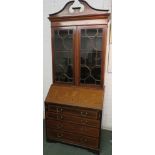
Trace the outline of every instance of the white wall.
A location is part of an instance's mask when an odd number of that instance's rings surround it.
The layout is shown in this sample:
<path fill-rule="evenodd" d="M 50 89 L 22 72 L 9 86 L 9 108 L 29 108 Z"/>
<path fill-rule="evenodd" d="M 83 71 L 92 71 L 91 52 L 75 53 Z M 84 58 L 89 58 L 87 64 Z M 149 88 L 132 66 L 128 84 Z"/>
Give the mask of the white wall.
<path fill-rule="evenodd" d="M 52 82 L 52 68 L 51 49 L 51 43 L 50 24 L 49 20 L 47 18 L 49 14 L 54 13 L 58 11 L 64 7 L 64 5 L 70 0 L 43 0 L 43 11 L 44 9 L 43 16 L 43 34 L 44 32 L 43 39 L 43 46 L 44 44 L 43 51 L 43 91 L 44 101 L 50 86 Z M 105 84 L 106 88 L 105 93 L 104 107 L 103 111 L 102 128 L 112 130 L 112 90 L 111 86 L 112 82 L 112 74 L 110 73 L 106 70 L 105 79 Z M 93 7 L 99 9 L 110 9 L 111 11 L 111 0 L 85 0 Z M 106 68 L 107 70 L 108 66 L 106 63 Z M 107 54 L 107 59 L 108 57 L 108 52 Z"/>

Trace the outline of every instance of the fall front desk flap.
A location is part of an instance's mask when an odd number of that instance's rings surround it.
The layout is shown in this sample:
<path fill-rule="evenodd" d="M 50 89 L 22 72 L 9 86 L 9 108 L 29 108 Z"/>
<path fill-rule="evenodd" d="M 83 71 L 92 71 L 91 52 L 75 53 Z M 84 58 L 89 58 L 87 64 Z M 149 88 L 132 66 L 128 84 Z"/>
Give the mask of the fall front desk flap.
<path fill-rule="evenodd" d="M 77 106 L 102 110 L 104 95 L 104 90 L 102 89 L 91 89 L 82 87 L 70 86 L 65 86 L 51 85 L 50 89 L 45 101 L 47 103 L 55 103 L 69 105 L 73 106 Z"/>

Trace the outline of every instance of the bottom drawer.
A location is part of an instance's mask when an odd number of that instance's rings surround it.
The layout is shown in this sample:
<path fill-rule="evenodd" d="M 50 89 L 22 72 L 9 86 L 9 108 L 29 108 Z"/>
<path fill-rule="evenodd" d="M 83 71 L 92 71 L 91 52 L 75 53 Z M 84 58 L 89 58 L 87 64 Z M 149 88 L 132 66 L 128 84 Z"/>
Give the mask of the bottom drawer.
<path fill-rule="evenodd" d="M 71 144 L 73 144 L 85 147 L 92 149 L 96 149 L 98 148 L 99 140 L 96 138 L 89 137 L 81 135 L 73 134 L 74 133 L 69 133 L 58 130 L 54 130 L 47 128 L 47 135 L 48 139 L 52 140 L 56 140 L 64 142 Z"/>

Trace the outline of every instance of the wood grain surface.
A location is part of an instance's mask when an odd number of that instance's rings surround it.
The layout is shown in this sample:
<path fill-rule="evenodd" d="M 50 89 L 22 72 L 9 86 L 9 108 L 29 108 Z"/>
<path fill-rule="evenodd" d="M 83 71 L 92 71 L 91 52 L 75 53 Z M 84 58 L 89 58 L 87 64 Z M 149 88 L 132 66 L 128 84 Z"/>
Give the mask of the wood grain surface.
<path fill-rule="evenodd" d="M 83 87 L 69 86 L 65 86 L 51 85 L 49 92 L 45 101 L 47 103 L 55 103 L 67 105 L 83 107 L 97 109 L 102 110 L 103 104 L 103 97 L 104 92 L 103 89 L 92 89 Z"/>

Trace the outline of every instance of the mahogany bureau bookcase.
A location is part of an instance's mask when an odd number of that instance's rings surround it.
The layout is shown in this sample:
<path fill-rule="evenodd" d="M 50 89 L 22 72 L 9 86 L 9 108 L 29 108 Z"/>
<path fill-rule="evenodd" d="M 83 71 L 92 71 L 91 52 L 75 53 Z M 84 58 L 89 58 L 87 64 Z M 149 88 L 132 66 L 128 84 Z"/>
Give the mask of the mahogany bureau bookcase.
<path fill-rule="evenodd" d="M 69 1 L 62 10 L 57 13 L 48 15 L 51 23 L 51 41 L 52 45 L 53 77 L 53 83 L 50 88 L 47 96 L 45 100 L 45 109 L 46 131 L 46 137 L 47 141 L 64 143 L 84 148 L 99 154 L 100 143 L 102 111 L 104 95 L 104 82 L 105 62 L 107 38 L 107 29 L 110 16 L 107 10 L 98 10 L 91 7 L 84 1 L 80 1 L 82 7 L 74 7 L 74 1 Z"/>

